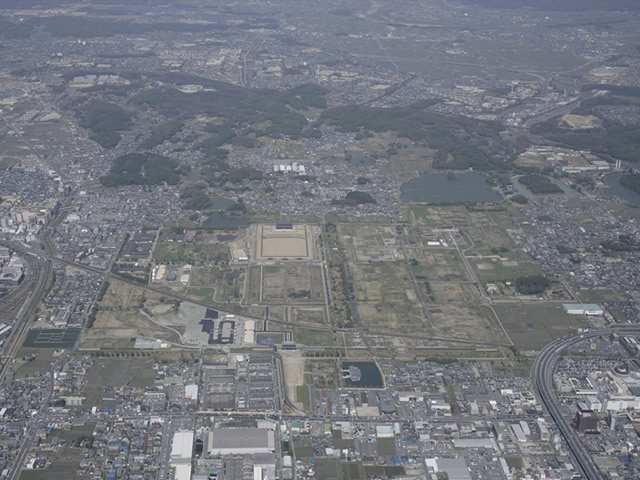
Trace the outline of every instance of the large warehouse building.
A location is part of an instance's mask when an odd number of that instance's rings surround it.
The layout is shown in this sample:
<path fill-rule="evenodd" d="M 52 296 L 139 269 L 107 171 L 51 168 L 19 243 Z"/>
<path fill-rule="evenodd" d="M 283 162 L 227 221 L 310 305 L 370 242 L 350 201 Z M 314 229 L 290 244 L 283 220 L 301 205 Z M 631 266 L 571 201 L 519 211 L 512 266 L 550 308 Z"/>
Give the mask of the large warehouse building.
<path fill-rule="evenodd" d="M 191 466 L 194 438 L 194 432 L 190 431 L 177 431 L 174 435 L 172 444 L 171 455 L 171 466 L 175 468 L 175 472 L 174 476 L 175 480 L 190 480 L 192 470 Z"/>
<path fill-rule="evenodd" d="M 206 448 L 210 456 L 269 453 L 275 452 L 275 435 L 273 429 L 261 428 L 218 428 L 208 433 Z"/>
<path fill-rule="evenodd" d="M 179 431 L 174 434 L 172 445 L 171 456 L 172 461 L 182 459 L 191 459 L 194 439 L 194 432 L 190 431 Z"/>
<path fill-rule="evenodd" d="M 595 304 L 563 304 L 563 308 L 567 314 L 572 315 L 602 316 L 604 313 L 603 309 L 599 306 Z"/>

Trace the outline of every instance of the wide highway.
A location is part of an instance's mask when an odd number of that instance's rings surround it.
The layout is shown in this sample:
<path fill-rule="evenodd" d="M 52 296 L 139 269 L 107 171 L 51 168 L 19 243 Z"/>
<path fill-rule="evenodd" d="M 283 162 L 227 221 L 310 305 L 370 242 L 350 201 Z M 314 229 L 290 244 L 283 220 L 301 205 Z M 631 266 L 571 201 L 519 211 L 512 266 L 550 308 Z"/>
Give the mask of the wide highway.
<path fill-rule="evenodd" d="M 640 334 L 640 326 L 632 326 L 628 325 L 607 329 L 595 330 L 568 337 L 558 339 L 546 346 L 537 357 L 532 367 L 531 376 L 533 387 L 538 397 L 556 424 L 567 444 L 575 464 L 585 479 L 592 480 L 604 479 L 592 458 L 561 411 L 558 400 L 555 394 L 553 380 L 553 373 L 559 357 L 570 347 L 587 339 L 614 334 L 622 335 L 629 334 Z"/>

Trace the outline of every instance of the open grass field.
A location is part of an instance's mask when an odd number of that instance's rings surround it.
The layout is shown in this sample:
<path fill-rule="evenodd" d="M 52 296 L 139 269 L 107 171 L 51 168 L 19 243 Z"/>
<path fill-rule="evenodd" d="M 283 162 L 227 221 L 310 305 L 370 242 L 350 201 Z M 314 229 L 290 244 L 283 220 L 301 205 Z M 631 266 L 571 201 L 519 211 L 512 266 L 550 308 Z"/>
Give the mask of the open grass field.
<path fill-rule="evenodd" d="M 310 436 L 296 436 L 293 442 L 293 445 L 295 454 L 298 459 L 314 457 L 314 452 L 312 444 L 312 440 Z"/>
<path fill-rule="evenodd" d="M 67 447 L 60 450 L 49 454 L 48 458 L 52 463 L 50 468 L 42 470 L 24 470 L 20 473 L 19 480 L 73 480 L 81 478 L 76 471 L 83 457 L 83 448 L 77 448 Z"/>
<path fill-rule="evenodd" d="M 55 438 L 58 438 L 67 442 L 72 445 L 78 440 L 84 437 L 90 437 L 93 432 L 95 427 L 95 423 L 88 423 L 86 424 L 72 427 L 72 430 L 59 430 L 55 429 L 48 435 L 46 444 Z"/>
<path fill-rule="evenodd" d="M 511 260 L 501 261 L 503 260 L 492 258 L 482 258 L 480 259 L 471 259 L 469 260 L 477 276 L 481 283 L 491 283 L 509 281 L 513 281 L 519 277 L 538 274 L 542 273 L 542 269 L 540 265 L 532 262 L 522 262 Z"/>
<path fill-rule="evenodd" d="M 86 375 L 87 382 L 82 395 L 86 397 L 83 403 L 83 408 L 90 408 L 94 406 L 101 408 L 113 406 L 113 401 L 103 401 L 103 396 L 106 388 L 117 388 L 122 386 L 139 387 L 146 387 L 151 385 L 155 377 L 155 373 L 152 368 L 153 362 L 153 358 L 142 358 L 121 359 L 101 358 L 96 360 L 95 364 L 89 369 Z"/>
<path fill-rule="evenodd" d="M 152 367 L 153 361 L 152 359 L 131 358 L 125 359 L 99 358 L 87 373 L 88 386 L 122 387 L 126 385 L 134 387 L 146 387 L 152 385 L 155 377 L 155 372 Z"/>
<path fill-rule="evenodd" d="M 291 303 L 324 303 L 325 295 L 321 267 L 291 264 L 276 266 L 255 266 L 250 268 L 248 287 L 248 299 L 253 302 L 282 304 Z"/>
<path fill-rule="evenodd" d="M 373 264 L 360 264 L 350 265 L 357 308 L 364 328 L 389 329 L 416 328 L 426 327 L 426 323 L 419 305 L 417 295 L 405 264 L 388 262 Z"/>
<path fill-rule="evenodd" d="M 518 157 L 514 162 L 515 165 L 522 167 L 527 167 L 532 168 L 543 169 L 549 166 L 549 163 L 541 156 L 537 154 L 532 154 L 527 152 L 518 156 Z"/>
<path fill-rule="evenodd" d="M 317 479 L 330 480 L 344 480 L 344 477 L 341 466 L 341 463 L 339 459 L 323 458 L 318 458 L 315 463 L 316 477 Z"/>
<path fill-rule="evenodd" d="M 307 358 L 305 361 L 305 369 L 307 382 L 313 382 L 313 383 L 317 389 L 328 388 L 332 388 L 338 385 L 338 378 L 337 361 L 333 359 L 311 359 Z"/>
<path fill-rule="evenodd" d="M 228 262 L 230 259 L 229 247 L 222 243 L 204 244 L 196 244 L 170 242 L 166 243 L 157 243 L 153 252 L 153 258 L 157 263 L 164 264 L 174 264 L 179 263 L 195 265 L 209 265 Z"/>
<path fill-rule="evenodd" d="M 87 339 L 96 338 L 104 338 L 108 339 L 119 338 L 129 338 L 140 336 L 156 338 L 173 341 L 179 340 L 175 333 L 151 322 L 140 310 L 142 306 L 152 309 L 157 306 L 162 305 L 161 295 L 151 292 L 146 292 L 142 289 L 117 281 L 111 281 L 107 290 L 100 304 L 93 326 L 87 330 Z"/>
<path fill-rule="evenodd" d="M 296 390 L 295 397 L 296 403 L 300 404 L 305 412 L 310 411 L 309 388 L 305 385 L 296 386 Z"/>
<path fill-rule="evenodd" d="M 473 217 L 477 214 L 459 206 L 433 207 L 413 206 L 405 211 L 416 226 L 338 225 L 341 244 L 345 245 L 344 255 L 349 267 L 349 275 L 361 326 L 376 331 L 393 330 L 411 332 L 427 336 L 431 335 L 507 344 L 511 343 L 492 312 L 478 306 L 482 298 L 466 267 L 460 250 L 455 248 L 458 241 L 468 248 L 472 246 L 465 236 L 467 231 L 474 228 Z M 376 262 L 362 261 L 358 249 L 397 245 L 400 257 L 398 261 Z M 410 347 L 398 339 L 386 339 L 382 342 L 380 355 L 395 354 L 407 357 L 415 356 Z M 429 230 L 450 228 L 455 226 L 464 231 L 463 235 L 443 230 L 434 235 L 449 246 L 432 248 L 422 237 Z M 504 221 L 502 217 L 492 218 L 493 212 L 478 212 L 478 223 L 494 227 Z M 349 348 L 349 357 L 358 355 L 358 348 Z M 421 298 L 427 311 L 427 317 L 421 305 Z M 487 236 L 486 241 L 495 241 Z M 490 354 L 500 356 L 500 352 Z M 490 227 L 483 226 L 488 232 Z"/>
<path fill-rule="evenodd" d="M 53 349 L 29 349 L 22 347 L 18 352 L 16 356 L 16 364 L 14 368 L 17 378 L 34 377 L 39 377 L 42 373 L 50 370 L 54 357 L 55 353 Z M 25 361 L 24 358 L 31 358 L 32 354 L 36 356 L 31 360 Z"/>
<path fill-rule="evenodd" d="M 357 248 L 378 247 L 380 246 L 395 245 L 396 241 L 395 229 L 391 226 L 386 226 L 359 224 L 355 225 L 341 224 L 338 229 L 344 243 L 346 247 Z"/>
<path fill-rule="evenodd" d="M 486 308 L 472 304 L 438 304 L 429 310 L 433 326 L 433 333 L 437 336 L 465 339 L 489 342 L 509 343 L 508 339 L 505 335 L 498 322 L 492 314 Z"/>
<path fill-rule="evenodd" d="M 345 480 L 366 480 L 368 477 L 364 466 L 362 462 L 343 462 L 342 467 L 343 473 Z"/>
<path fill-rule="evenodd" d="M 219 266 L 199 267 L 193 268 L 190 283 L 190 287 L 198 287 L 213 288 L 215 291 L 215 301 L 220 302 L 230 301 L 235 303 L 239 302 L 243 299 L 245 287 L 246 267 L 234 266 L 228 266 L 223 264 Z"/>
<path fill-rule="evenodd" d="M 381 477 L 384 478 L 393 478 L 405 475 L 405 469 L 401 466 L 392 466 L 372 465 L 368 465 L 364 467 L 368 478 L 372 477 L 377 478 Z"/>
<path fill-rule="evenodd" d="M 427 289 L 427 284 L 418 280 L 418 285 L 422 287 L 423 298 L 427 299 L 432 297 L 434 302 L 441 303 L 446 303 L 450 302 L 457 303 L 471 303 L 476 302 L 479 298 L 479 293 L 475 286 L 471 283 L 434 281 L 429 283 L 430 289 Z"/>
<path fill-rule="evenodd" d="M 405 216 L 416 225 L 426 225 L 433 228 L 448 226 L 457 227 L 462 234 L 455 237 L 455 241 L 462 253 L 466 256 L 476 275 L 481 283 L 491 283 L 503 281 L 512 281 L 519 277 L 541 273 L 541 267 L 529 256 L 521 251 L 509 234 L 508 230 L 513 227 L 513 215 L 520 215 L 514 210 L 481 212 L 469 211 L 464 206 L 410 206 L 405 209 Z M 443 273 L 450 275 L 456 271 L 461 273 L 470 281 L 461 258 L 459 261 L 449 262 L 449 266 L 457 270 Z M 412 251 L 412 255 L 418 260 L 420 267 L 434 265 L 442 268 L 442 261 L 437 259 L 421 262 L 420 254 Z M 440 251 L 432 249 L 426 252 L 433 257 Z M 454 240 L 448 234 L 450 246 L 453 246 Z M 446 281 L 446 278 L 438 278 L 437 281 Z"/>
<path fill-rule="evenodd" d="M 527 304 L 503 303 L 494 306 L 503 325 L 517 348 L 527 350 L 540 348 L 557 338 L 577 332 L 578 328 L 584 328 L 589 326 L 588 322 L 581 316 L 573 315 L 567 315 L 559 304 L 532 303 Z"/>
<path fill-rule="evenodd" d="M 353 448 L 355 443 L 353 438 L 343 438 L 341 430 L 332 430 L 332 437 L 333 445 L 337 448 L 343 449 L 344 448 Z"/>
<path fill-rule="evenodd" d="M 377 440 L 377 448 L 379 456 L 392 456 L 396 454 L 395 442 L 395 438 L 381 438 Z"/>
<path fill-rule="evenodd" d="M 402 205 L 403 216 L 407 221 L 414 225 L 426 225 L 430 227 L 461 227 L 469 225 L 468 212 L 464 206 L 458 205 L 434 206 L 428 205 L 412 204 L 412 205 Z"/>
<path fill-rule="evenodd" d="M 457 250 L 453 249 L 422 249 L 411 251 L 411 257 L 415 259 L 413 270 L 416 275 L 426 275 L 430 281 L 449 282 L 468 282 L 472 280 L 469 276 L 461 257 Z"/>
<path fill-rule="evenodd" d="M 314 324 L 323 324 L 327 323 L 326 315 L 326 311 L 324 307 L 284 307 L 286 310 L 286 319 L 288 322 Z"/>
<path fill-rule="evenodd" d="M 333 347 L 336 343 L 335 334 L 329 331 L 314 330 L 296 327 L 292 329 L 295 342 L 308 346 L 328 346 Z"/>
<path fill-rule="evenodd" d="M 216 289 L 212 287 L 202 287 L 202 286 L 183 288 L 185 287 L 177 287 L 171 286 L 171 290 L 177 293 L 183 293 L 190 297 L 200 301 L 207 302 L 214 302 L 214 294 L 216 293 Z"/>
<path fill-rule="evenodd" d="M 611 289 L 595 289 L 591 290 L 579 290 L 577 293 L 582 303 L 592 303 L 613 302 L 617 302 L 626 301 L 625 296 L 623 292 L 618 291 Z"/>
<path fill-rule="evenodd" d="M 295 400 L 299 407 L 303 407 L 306 398 L 306 408 L 307 412 L 309 402 L 308 395 L 304 396 L 302 391 L 307 389 L 304 382 L 305 372 L 305 363 L 300 351 L 288 351 L 282 353 L 282 357 L 288 397 Z"/>
<path fill-rule="evenodd" d="M 421 147 L 410 146 L 410 148 L 403 148 L 397 151 L 397 154 L 392 157 L 389 165 L 384 170 L 388 173 L 393 175 L 403 183 L 414 178 L 421 172 L 430 170 L 433 162 L 435 151 L 427 148 Z"/>
<path fill-rule="evenodd" d="M 515 359 L 501 360 L 492 362 L 494 374 L 498 376 L 513 377 L 511 378 L 522 377 L 529 377 L 534 360 L 534 357 L 521 356 Z"/>

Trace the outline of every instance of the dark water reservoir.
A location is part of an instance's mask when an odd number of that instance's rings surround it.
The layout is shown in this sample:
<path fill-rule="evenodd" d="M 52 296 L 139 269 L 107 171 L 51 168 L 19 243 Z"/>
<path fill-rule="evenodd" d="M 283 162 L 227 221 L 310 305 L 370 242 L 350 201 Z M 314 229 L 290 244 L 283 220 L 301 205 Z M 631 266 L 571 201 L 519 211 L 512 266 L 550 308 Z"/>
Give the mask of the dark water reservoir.
<path fill-rule="evenodd" d="M 452 175 L 444 173 L 424 173 L 417 178 L 404 183 L 401 187 L 401 202 L 406 203 L 458 204 L 463 203 L 495 203 L 502 201 L 502 196 L 490 188 L 485 175 L 477 173 L 465 173 Z"/>

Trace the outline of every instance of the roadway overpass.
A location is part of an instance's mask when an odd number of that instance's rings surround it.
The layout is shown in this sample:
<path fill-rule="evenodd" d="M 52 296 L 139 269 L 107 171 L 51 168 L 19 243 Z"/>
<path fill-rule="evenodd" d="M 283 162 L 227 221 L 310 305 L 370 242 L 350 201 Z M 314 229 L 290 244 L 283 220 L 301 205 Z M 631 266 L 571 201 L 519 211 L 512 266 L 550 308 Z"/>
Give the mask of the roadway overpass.
<path fill-rule="evenodd" d="M 591 480 L 599 480 L 604 478 L 597 467 L 592 458 L 563 414 L 554 390 L 553 373 L 558 360 L 571 346 L 589 339 L 614 334 L 640 334 L 640 325 L 633 326 L 628 325 L 617 327 L 590 331 L 573 336 L 560 338 L 547 345 L 538 355 L 532 367 L 531 378 L 534 391 L 558 427 L 567 444 L 574 463 L 584 478 Z"/>

